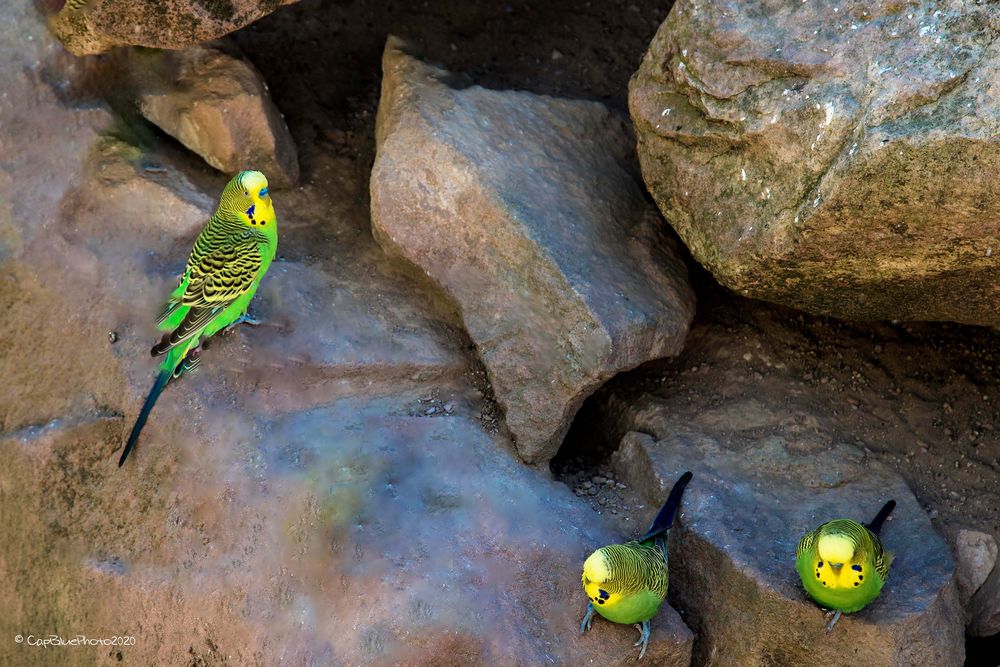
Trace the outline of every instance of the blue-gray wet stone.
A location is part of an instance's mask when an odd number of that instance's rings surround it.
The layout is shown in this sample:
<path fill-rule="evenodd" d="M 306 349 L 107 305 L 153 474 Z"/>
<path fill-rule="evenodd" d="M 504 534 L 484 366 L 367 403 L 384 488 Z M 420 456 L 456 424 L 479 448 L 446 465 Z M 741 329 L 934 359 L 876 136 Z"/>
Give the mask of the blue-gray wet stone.
<path fill-rule="evenodd" d="M 954 564 L 949 547 L 939 535 L 901 477 L 878 464 L 867 462 L 861 449 L 845 445 L 815 453 L 797 451 L 778 436 L 738 451 L 727 449 L 702 432 L 678 428 L 659 441 L 646 433 L 628 432 L 614 458 L 619 477 L 661 503 L 674 480 L 686 469 L 695 474 L 685 493 L 678 526 L 671 534 L 671 599 L 690 612 L 686 618 L 696 632 L 695 662 L 708 665 L 750 665 L 771 664 L 813 666 L 862 664 L 875 666 L 962 665 L 964 658 L 964 620 L 957 593 Z M 896 556 L 880 597 L 862 611 L 843 616 L 828 636 L 823 611 L 805 595 L 795 567 L 795 548 L 802 534 L 835 517 L 869 522 L 889 498 L 898 503 L 882 533 L 884 546 Z"/>

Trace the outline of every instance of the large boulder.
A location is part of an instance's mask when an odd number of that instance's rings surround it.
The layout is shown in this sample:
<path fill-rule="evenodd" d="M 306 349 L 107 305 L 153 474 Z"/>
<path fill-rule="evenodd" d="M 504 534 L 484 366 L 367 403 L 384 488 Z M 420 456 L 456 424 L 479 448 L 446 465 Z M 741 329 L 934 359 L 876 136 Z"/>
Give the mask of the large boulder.
<path fill-rule="evenodd" d="M 181 51 L 130 50 L 126 60 L 131 92 L 142 115 L 203 158 L 213 167 L 229 175 L 245 169 L 255 169 L 265 173 L 273 187 L 287 187 L 298 183 L 299 171 L 296 146 L 281 114 L 272 102 L 267 86 L 258 71 L 229 43 L 189 47 Z"/>
<path fill-rule="evenodd" d="M 673 480 L 687 468 L 695 475 L 685 494 L 681 522 L 671 534 L 671 598 L 687 611 L 686 619 L 696 631 L 695 662 L 707 665 L 756 665 L 769 664 L 815 666 L 863 664 L 900 667 L 918 664 L 959 667 L 964 662 L 963 621 L 955 583 L 954 565 L 947 544 L 935 533 L 923 509 L 898 475 L 865 462 L 861 450 L 846 445 L 817 454 L 804 453 L 777 436 L 739 452 L 728 450 L 703 433 L 679 427 L 660 441 L 647 433 L 629 432 L 615 455 L 617 477 L 662 502 Z M 882 532 L 885 547 L 897 556 L 879 599 L 860 612 L 843 617 L 829 636 L 822 610 L 806 596 L 794 566 L 796 543 L 804 533 L 827 520 L 843 516 L 869 522 L 884 502 L 892 497 L 899 503 Z"/>
<path fill-rule="evenodd" d="M 1000 263 L 1000 196 L 994 182 L 1000 163 L 1000 99 L 993 83 L 999 51 L 996 14 L 992 6 L 956 0 L 911 2 L 852 0 L 837 3 L 791 0 L 768 2 L 678 0 L 656 35 L 630 85 L 629 104 L 636 127 L 643 176 L 657 204 L 695 256 L 720 281 L 739 293 L 841 318 L 935 320 L 1000 325 L 1000 294 L 995 277 Z"/>
<path fill-rule="evenodd" d="M 430 276 L 458 303 L 465 326 L 477 346 L 523 460 L 543 463 L 555 454 L 578 407 L 593 390 L 617 372 L 656 358 L 678 353 L 695 309 L 683 262 L 661 230 L 662 221 L 646 200 L 630 169 L 631 138 L 623 122 L 598 103 L 558 99 L 521 92 L 497 91 L 462 84 L 448 73 L 412 57 L 398 40 L 390 38 L 384 51 L 382 92 L 377 121 L 377 155 L 371 178 L 372 223 L 377 239 L 388 252 L 407 258 Z"/>
<path fill-rule="evenodd" d="M 49 25 L 68 50 L 77 55 L 102 53 L 118 46 L 134 45 L 159 48 L 179 49 L 202 42 L 216 39 L 241 28 L 296 0 L 42 0 L 42 5 L 58 11 L 50 15 Z"/>

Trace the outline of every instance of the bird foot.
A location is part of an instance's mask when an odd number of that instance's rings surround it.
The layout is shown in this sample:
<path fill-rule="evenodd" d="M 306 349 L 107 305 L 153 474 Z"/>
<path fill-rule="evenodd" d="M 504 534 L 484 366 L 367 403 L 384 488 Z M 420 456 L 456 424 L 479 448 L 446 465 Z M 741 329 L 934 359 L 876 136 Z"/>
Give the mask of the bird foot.
<path fill-rule="evenodd" d="M 825 614 L 825 618 L 829 621 L 826 627 L 826 632 L 828 633 L 832 632 L 833 628 L 839 620 L 842 614 L 842 611 L 834 611 L 830 610 Z"/>
<path fill-rule="evenodd" d="M 580 635 L 584 634 L 591 626 L 594 613 L 594 609 L 592 603 L 588 603 L 585 614 L 580 624 Z"/>
<path fill-rule="evenodd" d="M 640 631 L 640 639 L 632 645 L 635 647 L 641 646 L 640 654 L 638 659 L 642 659 L 647 649 L 651 631 L 651 625 L 649 620 L 634 625 Z"/>
<path fill-rule="evenodd" d="M 249 311 L 245 311 L 239 318 L 233 322 L 234 325 L 243 323 L 248 324 L 254 326 L 260 325 L 265 322 L 250 315 Z"/>

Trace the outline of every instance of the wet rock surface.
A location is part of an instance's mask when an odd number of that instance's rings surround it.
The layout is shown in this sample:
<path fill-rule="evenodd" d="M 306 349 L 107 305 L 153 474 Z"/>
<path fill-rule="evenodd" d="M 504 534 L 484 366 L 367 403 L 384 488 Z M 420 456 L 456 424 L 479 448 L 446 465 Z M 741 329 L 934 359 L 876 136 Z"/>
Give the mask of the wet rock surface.
<path fill-rule="evenodd" d="M 271 100 L 266 84 L 257 71 L 231 44 L 225 42 L 187 48 L 183 52 L 136 50 L 129 51 L 127 62 L 128 79 L 140 111 L 146 118 L 206 160 L 210 165 L 228 175 L 249 168 L 265 172 L 273 189 L 297 184 L 299 175 L 296 146 L 280 113 Z"/>
<path fill-rule="evenodd" d="M 623 123 L 600 104 L 463 86 L 446 72 L 415 59 L 401 42 L 390 37 L 383 59 L 383 90 L 377 125 L 377 154 L 371 181 L 373 229 L 383 247 L 420 267 L 458 303 L 465 326 L 477 346 L 522 458 L 529 462 L 546 462 L 557 450 L 577 408 L 592 391 L 617 372 L 679 352 L 695 307 L 686 271 L 670 240 L 662 234 L 662 221 L 645 200 L 629 169 L 631 139 Z"/>
<path fill-rule="evenodd" d="M 993 83 L 999 27 L 992 7 L 956 0 L 949 2 L 700 2 L 680 0 L 660 28 L 630 85 L 630 109 L 635 123 L 644 178 L 660 208 L 694 255 L 718 280 L 744 295 L 774 301 L 817 313 L 853 319 L 943 320 L 996 326 L 1000 321 L 996 283 L 1000 206 L 992 176 L 1000 163 L 996 138 L 1000 109 Z"/>
<path fill-rule="evenodd" d="M 53 12 L 49 19 L 50 27 L 68 50 L 77 55 L 102 53 L 118 46 L 134 45 L 159 48 L 180 49 L 198 43 L 218 38 L 245 26 L 296 0 L 161 0 L 137 2 L 133 0 L 43 0 L 40 4 Z"/>
<path fill-rule="evenodd" d="M 455 415 L 438 419 L 406 414 L 406 404 L 419 396 L 402 392 L 389 399 L 345 399 L 335 404 L 272 418 L 247 410 L 239 396 L 229 409 L 215 407 L 213 419 L 177 419 L 164 409 L 131 475 L 117 475 L 106 454 L 117 445 L 121 430 L 114 420 L 99 420 L 8 438 L 2 445 L 14 464 L 34 471 L 4 480 L 12 502 L 27 512 L 14 515 L 6 503 L 0 517 L 5 534 L 38 529 L 54 535 L 50 548 L 35 539 L 6 546 L 4 600 L 27 602 L 5 625 L 25 634 L 43 626 L 87 627 L 90 634 L 131 634 L 143 640 L 122 650 L 128 662 L 151 664 L 186 651 L 194 660 L 268 664 L 281 660 L 296 664 L 624 664 L 633 659 L 634 629 L 600 623 L 580 639 L 577 626 L 584 607 L 578 568 L 592 545 L 615 539 L 564 487 L 523 466 L 471 418 L 464 395 Z M 692 636 L 672 609 L 663 609 L 649 650 L 659 664 L 688 664 Z M 29 575 L 42 565 L 50 572 L 77 575 L 63 591 L 57 617 L 43 615 L 44 607 L 30 602 L 50 589 Z M 7 645 L 0 654 L 29 665 L 34 656 Z M 83 481 L 72 470 L 90 470 Z"/>
<path fill-rule="evenodd" d="M 797 444 L 771 438 L 754 447 L 730 452 L 701 431 L 676 428 L 660 441 L 645 433 L 627 433 L 614 459 L 619 473 L 650 497 L 665 498 L 671 479 L 687 468 L 696 475 L 685 496 L 682 522 L 671 534 L 671 596 L 688 612 L 687 620 L 697 632 L 696 664 L 879 665 L 963 665 L 963 625 L 950 550 L 900 477 L 866 461 L 861 450 L 845 445 L 815 454 L 797 451 Z M 831 518 L 846 517 L 868 522 L 889 497 L 898 504 L 882 534 L 884 546 L 897 556 L 879 599 L 860 612 L 842 618 L 834 630 L 835 642 L 827 635 L 825 615 L 804 593 L 794 567 L 795 547 L 802 534 Z"/>

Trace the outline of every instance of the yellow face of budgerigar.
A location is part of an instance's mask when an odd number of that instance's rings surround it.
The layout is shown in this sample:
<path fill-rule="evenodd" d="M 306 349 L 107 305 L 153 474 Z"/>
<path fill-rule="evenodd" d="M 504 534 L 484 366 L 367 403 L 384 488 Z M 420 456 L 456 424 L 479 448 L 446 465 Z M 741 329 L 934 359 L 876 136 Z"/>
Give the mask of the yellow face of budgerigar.
<path fill-rule="evenodd" d="M 621 598 L 621 594 L 608 589 L 617 588 L 610 580 L 610 575 L 606 560 L 601 550 L 597 550 L 585 561 L 582 576 L 582 583 L 587 596 L 593 604 L 599 607 L 607 607 L 614 606 Z"/>
<path fill-rule="evenodd" d="M 842 588 L 846 589 L 855 588 L 861 585 L 867 573 L 864 564 L 854 562 L 855 550 L 855 543 L 845 535 L 832 534 L 820 536 L 817 544 L 818 560 L 815 566 L 818 580 L 826 587 L 836 589 Z"/>
<path fill-rule="evenodd" d="M 276 219 L 272 201 L 269 194 L 268 181 L 260 171 L 243 171 L 236 175 L 227 185 L 223 192 L 220 202 L 219 211 L 237 216 L 243 223 L 251 227 L 265 228 L 269 225 L 273 226 Z"/>

